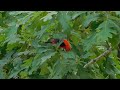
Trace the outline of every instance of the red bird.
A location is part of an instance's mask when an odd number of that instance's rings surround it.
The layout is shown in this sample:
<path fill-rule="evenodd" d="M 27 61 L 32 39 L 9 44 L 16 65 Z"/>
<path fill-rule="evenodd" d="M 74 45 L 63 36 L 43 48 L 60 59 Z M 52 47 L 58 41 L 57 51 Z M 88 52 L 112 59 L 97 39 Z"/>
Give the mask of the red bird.
<path fill-rule="evenodd" d="M 61 44 L 60 44 L 59 48 L 62 48 L 66 50 L 66 51 L 70 51 L 71 50 L 71 46 L 68 40 L 67 39 L 63 39 Z M 56 44 L 60 42 L 62 40 L 58 39 L 51 39 L 47 42 L 46 43 Z"/>

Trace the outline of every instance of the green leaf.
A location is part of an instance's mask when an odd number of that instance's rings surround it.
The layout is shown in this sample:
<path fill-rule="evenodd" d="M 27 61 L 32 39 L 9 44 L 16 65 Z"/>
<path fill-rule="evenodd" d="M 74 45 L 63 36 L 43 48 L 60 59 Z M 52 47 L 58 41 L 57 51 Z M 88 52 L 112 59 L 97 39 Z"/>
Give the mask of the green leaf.
<path fill-rule="evenodd" d="M 88 51 L 89 50 L 95 45 L 97 41 L 96 40 L 96 35 L 95 37 L 96 33 L 92 33 L 89 37 L 83 40 L 83 45 L 84 51 Z"/>
<path fill-rule="evenodd" d="M 19 25 L 24 24 L 22 25 L 26 24 L 27 21 L 28 23 L 31 18 L 32 16 L 33 18 L 33 12 L 24 12 L 25 13 L 27 13 L 27 15 L 25 15 L 25 16 L 18 19 L 18 21 Z M 17 14 L 21 14 L 22 12 L 18 12 Z"/>
<path fill-rule="evenodd" d="M 40 63 L 41 62 L 40 57 L 41 56 L 37 54 L 34 58 L 33 62 L 32 63 L 32 69 L 34 68 L 38 68 L 37 67 Z"/>
<path fill-rule="evenodd" d="M 84 51 L 86 51 L 90 50 L 90 48 L 94 45 L 102 43 L 106 41 L 108 41 L 108 39 L 113 37 L 113 34 L 117 34 L 117 30 L 113 29 L 114 28 L 112 27 L 117 28 L 119 27 L 111 20 L 108 19 L 104 21 L 97 27 L 99 28 L 96 28 L 97 32 L 93 32 L 90 36 L 89 34 L 89 37 L 84 40 L 83 43 L 84 47 Z"/>
<path fill-rule="evenodd" d="M 9 44 L 15 43 L 21 39 L 17 36 L 17 28 L 19 28 L 15 25 L 14 25 L 10 27 L 6 30 L 6 41 L 4 42 L 9 42 Z"/>
<path fill-rule="evenodd" d="M 6 79 L 6 75 L 4 71 L 0 69 L 0 79 Z"/>
<path fill-rule="evenodd" d="M 80 79 L 91 79 L 90 74 L 87 70 L 82 67 L 84 66 L 79 65 L 78 68 L 79 69 L 77 73 L 78 76 L 79 74 Z"/>
<path fill-rule="evenodd" d="M 107 20 L 105 21 L 99 25 L 97 29 L 95 30 L 99 30 L 101 31 L 96 34 L 97 41 L 105 41 L 109 39 L 107 38 L 112 38 L 112 34 L 117 34 L 116 30 L 115 30 L 110 27 L 117 27 L 113 25 L 116 25 L 114 24 L 113 23 L 111 20 Z"/>
<path fill-rule="evenodd" d="M 75 54 L 73 52 L 69 52 L 65 53 L 67 52 L 62 52 L 61 55 L 62 55 L 64 59 L 75 59 Z"/>
<path fill-rule="evenodd" d="M 71 27 L 69 24 L 70 20 L 71 20 L 70 16 L 68 16 L 66 12 L 61 12 L 59 13 L 58 14 L 58 19 L 60 23 L 62 26 L 64 32 L 68 34 L 70 33 Z"/>
<path fill-rule="evenodd" d="M 83 26 L 86 27 L 93 21 L 96 21 L 99 17 L 98 18 L 99 14 L 98 13 L 95 13 L 87 15 L 85 21 L 83 22 Z"/>
<path fill-rule="evenodd" d="M 72 16 L 72 19 L 75 19 L 82 14 L 86 12 L 87 11 L 79 11 L 77 12 L 75 11 Z"/>
<path fill-rule="evenodd" d="M 12 54 L 14 53 L 14 51 L 10 51 L 5 55 L 6 56 L 1 59 L 3 60 L 0 60 L 0 68 L 3 68 L 3 66 L 10 62 Z"/>
<path fill-rule="evenodd" d="M 17 57 L 13 59 L 13 66 L 15 67 L 19 67 L 22 63 L 22 58 L 18 57 Z"/>
<path fill-rule="evenodd" d="M 62 64 L 61 64 L 59 60 L 54 64 L 53 69 L 53 76 L 52 76 L 49 78 L 56 79 L 61 79 L 63 75 L 63 72 L 64 68 Z"/>
<path fill-rule="evenodd" d="M 110 74 L 110 78 L 116 78 L 115 73 L 116 75 L 116 68 L 114 67 L 114 63 L 111 58 L 108 57 L 105 63 L 105 71 L 109 76 Z M 118 74 L 118 69 L 117 72 Z"/>
<path fill-rule="evenodd" d="M 32 74 L 33 71 L 36 71 L 40 66 L 41 68 L 41 66 L 45 61 L 49 59 L 53 56 L 54 56 L 56 52 L 50 52 L 52 51 L 48 52 L 47 51 L 44 55 L 43 53 L 44 56 L 43 57 L 40 55 L 36 55 L 32 63 L 32 68 L 29 72 L 29 74 Z"/>
<path fill-rule="evenodd" d="M 113 11 L 118 15 L 120 15 L 120 11 Z"/>
<path fill-rule="evenodd" d="M 33 58 L 30 58 L 28 59 L 23 62 L 24 64 L 21 65 L 21 67 L 29 68 L 31 66 Z"/>
<path fill-rule="evenodd" d="M 57 12 L 56 11 L 52 11 L 50 12 L 45 16 L 42 18 L 40 19 L 43 19 L 44 22 L 48 20 L 52 19 L 52 15 L 57 14 Z"/>
<path fill-rule="evenodd" d="M 12 50 L 18 46 L 19 46 L 17 42 L 16 43 L 12 43 L 14 44 L 10 43 L 12 44 L 8 43 L 7 46 L 6 50 L 10 51 L 11 50 Z"/>
<path fill-rule="evenodd" d="M 49 73 L 48 64 L 46 63 L 41 66 L 41 70 L 40 75 L 44 75 Z"/>
<path fill-rule="evenodd" d="M 11 15 L 15 15 L 14 16 L 24 13 L 28 13 L 26 14 L 31 13 L 33 13 L 33 11 L 13 11 L 8 13 Z"/>
<path fill-rule="evenodd" d="M 113 69 L 116 74 L 120 74 L 120 70 L 114 66 L 113 65 L 114 68 Z"/>
<path fill-rule="evenodd" d="M 10 79 L 11 78 L 16 78 L 17 77 L 19 72 L 23 70 L 24 69 L 21 69 L 17 70 L 13 69 L 10 74 L 8 78 Z"/>
<path fill-rule="evenodd" d="M 57 34 L 55 34 L 54 33 L 53 38 L 57 38 L 62 39 L 67 37 L 65 34 L 61 33 Z"/>
<path fill-rule="evenodd" d="M 21 71 L 19 75 L 22 77 L 20 78 L 26 78 L 28 76 L 28 72 L 24 71 Z"/>
<path fill-rule="evenodd" d="M 44 53 L 51 50 L 52 49 L 47 49 L 44 47 L 40 47 L 37 49 L 37 53 L 40 54 Z"/>
<path fill-rule="evenodd" d="M 51 52 L 45 56 L 44 55 L 41 59 L 41 65 L 48 59 L 49 59 L 57 53 L 55 52 Z"/>
<path fill-rule="evenodd" d="M 72 34 L 71 38 L 73 42 L 73 43 L 76 47 L 80 41 L 80 38 L 82 37 L 78 36 L 78 34 L 74 32 L 72 32 Z"/>
<path fill-rule="evenodd" d="M 18 55 L 19 56 L 23 55 L 27 55 L 31 52 L 28 50 L 27 50 L 23 52 L 19 52 Z"/>
<path fill-rule="evenodd" d="M 0 12 L 0 19 L 2 19 L 2 14 Z"/>
<path fill-rule="evenodd" d="M 50 25 L 46 25 L 48 26 L 42 26 L 40 31 L 36 32 L 35 35 L 38 36 L 39 40 L 41 38 L 44 33 L 45 33 L 47 29 Z"/>

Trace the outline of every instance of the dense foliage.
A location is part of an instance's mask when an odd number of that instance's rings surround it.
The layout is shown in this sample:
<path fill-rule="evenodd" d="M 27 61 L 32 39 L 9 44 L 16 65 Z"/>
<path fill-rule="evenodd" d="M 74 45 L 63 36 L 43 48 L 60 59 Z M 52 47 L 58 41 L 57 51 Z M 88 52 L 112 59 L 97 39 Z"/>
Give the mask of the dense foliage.
<path fill-rule="evenodd" d="M 115 79 L 120 78 L 120 62 L 117 56 L 118 52 L 118 45 L 120 42 L 120 11 L 9 11 L 1 11 L 0 14 L 0 78 L 3 79 L 17 78 L 24 79 L 81 79 Z M 59 49 L 57 45 L 46 44 L 45 42 L 51 38 L 68 39 L 71 44 L 72 48 L 71 52 L 66 52 L 65 50 Z M 96 58 L 110 48 L 110 44 L 113 50 L 108 54 L 101 57 L 98 61 L 91 64 L 87 67 L 84 67 L 87 63 Z"/>

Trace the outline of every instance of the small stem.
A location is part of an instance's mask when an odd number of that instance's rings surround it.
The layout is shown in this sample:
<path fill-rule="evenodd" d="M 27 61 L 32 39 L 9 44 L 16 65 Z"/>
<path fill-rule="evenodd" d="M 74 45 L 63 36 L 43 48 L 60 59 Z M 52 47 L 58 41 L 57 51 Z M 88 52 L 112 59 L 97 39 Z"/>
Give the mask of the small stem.
<path fill-rule="evenodd" d="M 108 50 L 107 50 L 103 53 L 97 57 L 91 60 L 90 59 L 90 63 L 89 61 L 85 66 L 84 64 L 84 68 L 86 68 L 90 65 L 98 61 L 103 57 L 109 54 L 112 50 L 111 44 L 109 44 L 110 46 Z"/>

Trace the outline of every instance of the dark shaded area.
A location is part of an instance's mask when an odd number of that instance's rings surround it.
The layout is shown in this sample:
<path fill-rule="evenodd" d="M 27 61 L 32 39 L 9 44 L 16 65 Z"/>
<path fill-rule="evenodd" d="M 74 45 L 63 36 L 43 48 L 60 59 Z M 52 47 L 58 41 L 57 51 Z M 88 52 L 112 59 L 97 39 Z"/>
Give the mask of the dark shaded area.
<path fill-rule="evenodd" d="M 120 42 L 118 45 L 118 50 L 117 57 L 120 58 Z"/>

